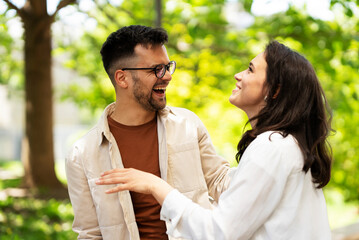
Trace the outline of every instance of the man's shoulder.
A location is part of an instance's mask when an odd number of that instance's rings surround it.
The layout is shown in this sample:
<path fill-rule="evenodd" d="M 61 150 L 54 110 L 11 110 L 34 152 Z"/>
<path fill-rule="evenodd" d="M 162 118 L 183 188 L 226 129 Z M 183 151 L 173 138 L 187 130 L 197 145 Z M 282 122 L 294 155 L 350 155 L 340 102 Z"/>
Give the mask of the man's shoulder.
<path fill-rule="evenodd" d="M 101 137 L 102 137 L 99 128 L 98 129 L 98 124 L 95 125 L 83 135 L 78 139 L 76 140 L 72 146 L 73 151 L 76 148 L 78 153 L 85 152 L 89 150 L 94 150 L 97 148 L 95 147 L 100 145 Z"/>
<path fill-rule="evenodd" d="M 188 109 L 179 107 L 167 106 L 167 108 L 171 111 L 169 112 L 175 115 L 175 116 L 191 118 L 196 118 L 197 120 L 198 116 L 195 113 Z"/>
<path fill-rule="evenodd" d="M 74 145 L 81 144 L 85 143 L 92 140 L 96 138 L 98 138 L 98 131 L 97 124 L 93 126 L 78 139 L 75 141 Z"/>
<path fill-rule="evenodd" d="M 73 146 L 76 147 L 80 146 L 81 147 L 87 147 L 91 148 L 96 144 L 100 144 L 102 140 L 102 135 L 105 130 L 105 126 L 107 123 L 107 116 L 108 108 L 113 108 L 114 104 L 110 104 L 104 111 L 104 112 L 98 120 L 96 124 L 92 126 L 90 130 L 89 130 L 76 141 Z"/>

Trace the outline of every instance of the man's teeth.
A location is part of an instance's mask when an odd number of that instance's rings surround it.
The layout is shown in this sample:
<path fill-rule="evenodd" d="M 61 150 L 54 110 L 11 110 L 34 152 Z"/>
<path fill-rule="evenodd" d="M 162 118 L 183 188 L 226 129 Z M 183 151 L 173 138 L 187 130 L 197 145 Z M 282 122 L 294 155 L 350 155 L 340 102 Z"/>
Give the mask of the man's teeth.
<path fill-rule="evenodd" d="M 165 91 L 167 89 L 165 88 L 154 88 L 155 91 Z"/>

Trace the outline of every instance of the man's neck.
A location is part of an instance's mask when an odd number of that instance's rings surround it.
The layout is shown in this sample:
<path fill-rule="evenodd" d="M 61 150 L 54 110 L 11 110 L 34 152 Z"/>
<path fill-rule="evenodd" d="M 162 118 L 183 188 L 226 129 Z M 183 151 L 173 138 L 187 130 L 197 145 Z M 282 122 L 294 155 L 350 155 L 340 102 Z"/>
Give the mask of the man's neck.
<path fill-rule="evenodd" d="M 114 112 L 110 115 L 112 119 L 124 125 L 130 126 L 134 126 L 141 125 L 150 121 L 155 117 L 156 113 L 155 111 L 148 111 L 144 109 L 140 108 L 135 108 L 124 105 L 117 102 L 115 104 L 115 108 Z"/>

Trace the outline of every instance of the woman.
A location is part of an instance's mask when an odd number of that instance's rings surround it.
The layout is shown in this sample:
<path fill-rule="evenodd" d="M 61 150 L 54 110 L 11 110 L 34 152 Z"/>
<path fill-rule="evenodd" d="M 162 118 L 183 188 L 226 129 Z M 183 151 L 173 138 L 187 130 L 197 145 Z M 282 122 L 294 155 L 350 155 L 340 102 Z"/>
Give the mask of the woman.
<path fill-rule="evenodd" d="M 228 101 L 244 111 L 248 116 L 252 129 L 246 132 L 238 144 L 236 158 L 239 163 L 237 169 L 233 173 L 230 186 L 221 196 L 217 206 L 210 210 L 202 208 L 185 197 L 162 180 L 150 174 L 131 169 L 114 170 L 105 172 L 99 180 L 97 184 L 107 184 L 122 183 L 107 192 L 111 193 L 126 190 L 152 194 L 162 206 L 161 215 L 162 219 L 171 223 L 167 230 L 169 235 L 193 239 L 313 239 L 331 239 L 325 200 L 321 189 L 329 182 L 332 158 L 326 140 L 330 130 L 330 117 L 326 116 L 329 109 L 322 89 L 311 64 L 302 56 L 274 40 L 268 44 L 264 52 L 254 58 L 247 69 L 235 75 L 236 85 Z"/>

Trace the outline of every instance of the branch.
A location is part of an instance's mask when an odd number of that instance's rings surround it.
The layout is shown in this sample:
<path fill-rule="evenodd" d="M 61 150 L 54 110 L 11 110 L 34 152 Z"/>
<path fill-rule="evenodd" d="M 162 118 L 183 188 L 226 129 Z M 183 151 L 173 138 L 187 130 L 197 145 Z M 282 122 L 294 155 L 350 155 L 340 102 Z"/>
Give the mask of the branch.
<path fill-rule="evenodd" d="M 34 16 L 41 16 L 46 14 L 47 16 L 47 1 L 45 0 L 27 0 L 26 2 L 28 5 L 27 12 Z"/>
<path fill-rule="evenodd" d="M 77 3 L 76 2 L 76 0 L 61 0 L 58 5 L 55 12 L 52 15 L 53 18 L 57 13 L 58 11 L 67 6 L 71 4 Z"/>
<path fill-rule="evenodd" d="M 8 0 L 4 0 L 7 4 L 9 8 L 16 10 L 17 13 L 20 14 L 21 10 L 11 2 Z"/>
<path fill-rule="evenodd" d="M 116 21 L 118 21 L 115 17 L 110 14 L 108 10 L 106 10 L 105 6 L 99 3 L 98 0 L 94 0 L 96 7 L 101 13 L 105 15 L 106 19 L 109 19 L 111 22 L 121 24 Z M 105 27 L 105 29 L 108 29 L 108 27 L 103 23 L 98 20 L 96 16 L 96 12 L 95 15 L 90 12 L 87 13 L 88 16 L 93 18 L 96 19 L 97 22 Z M 130 14 L 130 17 L 134 17 L 131 12 L 129 12 L 123 11 Z M 122 10 L 124 9 L 120 9 L 118 10 Z"/>

